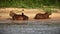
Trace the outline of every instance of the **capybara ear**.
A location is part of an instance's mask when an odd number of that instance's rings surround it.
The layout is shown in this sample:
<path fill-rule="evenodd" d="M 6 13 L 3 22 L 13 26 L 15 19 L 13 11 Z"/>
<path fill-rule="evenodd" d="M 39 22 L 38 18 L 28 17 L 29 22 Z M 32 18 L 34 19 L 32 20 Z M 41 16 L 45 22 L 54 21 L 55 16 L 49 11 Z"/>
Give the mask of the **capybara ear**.
<path fill-rule="evenodd" d="M 51 12 L 45 12 L 45 14 L 51 15 L 53 13 Z"/>

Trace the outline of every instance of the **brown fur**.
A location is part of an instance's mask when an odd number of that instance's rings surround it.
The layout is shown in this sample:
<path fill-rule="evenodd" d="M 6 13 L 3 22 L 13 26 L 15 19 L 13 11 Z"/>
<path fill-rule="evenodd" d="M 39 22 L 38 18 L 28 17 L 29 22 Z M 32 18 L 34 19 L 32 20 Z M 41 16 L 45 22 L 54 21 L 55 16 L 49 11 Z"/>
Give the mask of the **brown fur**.
<path fill-rule="evenodd" d="M 51 15 L 51 13 L 45 12 L 44 14 L 40 13 L 36 14 L 37 15 L 33 18 L 36 19 L 49 19 L 49 15 Z"/>
<path fill-rule="evenodd" d="M 24 15 L 24 13 L 21 14 L 23 15 L 19 15 L 13 12 L 10 12 L 10 16 L 11 16 L 13 20 L 28 20 L 28 16 Z"/>

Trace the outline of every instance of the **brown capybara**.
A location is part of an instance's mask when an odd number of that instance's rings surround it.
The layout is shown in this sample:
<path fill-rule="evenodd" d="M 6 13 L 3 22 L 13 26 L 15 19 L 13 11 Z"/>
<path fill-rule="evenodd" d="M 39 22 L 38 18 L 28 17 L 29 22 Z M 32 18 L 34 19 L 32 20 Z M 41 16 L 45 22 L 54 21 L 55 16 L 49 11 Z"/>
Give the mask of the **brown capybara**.
<path fill-rule="evenodd" d="M 36 14 L 37 15 L 33 18 L 36 19 L 49 19 L 49 15 L 51 15 L 51 13 L 47 12 L 43 13 L 45 14 L 40 13 Z"/>
<path fill-rule="evenodd" d="M 10 12 L 10 16 L 11 16 L 13 20 L 28 20 L 28 16 L 24 15 L 24 13 L 20 14 L 22 15 L 17 15 L 16 13 L 12 12 Z"/>

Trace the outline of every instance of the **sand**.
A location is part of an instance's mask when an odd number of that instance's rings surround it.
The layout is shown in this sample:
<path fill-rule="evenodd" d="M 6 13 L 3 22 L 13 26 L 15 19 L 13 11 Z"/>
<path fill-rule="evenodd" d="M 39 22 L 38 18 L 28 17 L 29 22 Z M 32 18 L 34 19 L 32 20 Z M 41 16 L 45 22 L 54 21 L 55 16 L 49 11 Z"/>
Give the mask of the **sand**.
<path fill-rule="evenodd" d="M 37 13 L 43 13 L 45 12 L 41 9 L 30 9 L 18 8 L 1 8 L 0 11 L 0 22 L 5 22 L 3 21 L 7 22 L 11 22 L 10 19 L 11 17 L 9 15 L 10 11 L 12 11 L 16 13 L 17 14 L 21 14 L 22 13 L 22 9 L 24 9 L 23 13 L 27 16 L 29 17 L 29 21 L 34 21 L 34 18 Z M 46 21 L 53 21 L 51 20 L 56 21 L 60 21 L 60 13 L 52 13 L 52 15 L 50 15 L 50 18 L 52 19 L 41 19 L 39 20 Z"/>

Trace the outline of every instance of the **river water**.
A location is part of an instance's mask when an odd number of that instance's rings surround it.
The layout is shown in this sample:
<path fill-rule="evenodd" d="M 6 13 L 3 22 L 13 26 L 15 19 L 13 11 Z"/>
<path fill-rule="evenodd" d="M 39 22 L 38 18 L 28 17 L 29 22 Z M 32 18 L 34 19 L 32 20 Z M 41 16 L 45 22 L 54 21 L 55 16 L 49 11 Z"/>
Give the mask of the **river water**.
<path fill-rule="evenodd" d="M 8 20 L 6 21 L 0 21 L 0 34 L 60 34 L 60 21 L 58 19 L 57 21 L 53 20 L 47 21 L 49 20 L 35 20 L 23 21 L 12 21 Z"/>

